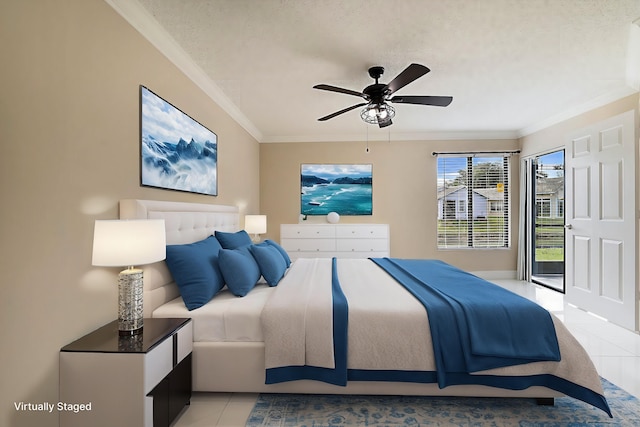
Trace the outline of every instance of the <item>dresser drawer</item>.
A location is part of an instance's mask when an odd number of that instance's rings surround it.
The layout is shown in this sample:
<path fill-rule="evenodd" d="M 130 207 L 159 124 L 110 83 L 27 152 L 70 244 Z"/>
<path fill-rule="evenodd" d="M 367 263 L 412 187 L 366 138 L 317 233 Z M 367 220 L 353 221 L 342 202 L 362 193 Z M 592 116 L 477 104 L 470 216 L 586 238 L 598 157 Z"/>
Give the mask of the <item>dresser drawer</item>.
<path fill-rule="evenodd" d="M 281 224 L 280 244 L 289 254 L 292 259 L 303 258 L 320 258 L 337 257 L 360 258 L 389 256 L 389 229 L 388 224 Z"/>
<path fill-rule="evenodd" d="M 388 251 L 388 239 L 339 239 L 336 243 L 338 252 L 384 252 Z"/>
<path fill-rule="evenodd" d="M 341 225 L 336 228 L 336 234 L 339 239 L 344 238 L 388 238 L 388 227 L 383 225 Z"/>
<path fill-rule="evenodd" d="M 281 239 L 311 238 L 335 238 L 335 227 L 328 225 L 285 225 L 281 226 Z"/>
<path fill-rule="evenodd" d="M 286 238 L 281 240 L 281 246 L 288 252 L 322 252 L 335 251 L 336 247 L 336 243 L 335 239 L 326 239 L 322 238 L 314 239 L 290 239 Z"/>

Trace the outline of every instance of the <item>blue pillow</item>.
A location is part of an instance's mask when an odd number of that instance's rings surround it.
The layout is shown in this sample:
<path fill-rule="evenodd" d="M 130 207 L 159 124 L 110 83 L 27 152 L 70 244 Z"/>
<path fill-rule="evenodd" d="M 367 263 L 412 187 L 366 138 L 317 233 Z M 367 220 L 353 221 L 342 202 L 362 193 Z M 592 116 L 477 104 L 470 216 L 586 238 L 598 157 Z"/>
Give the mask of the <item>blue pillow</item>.
<path fill-rule="evenodd" d="M 227 286 L 232 293 L 237 296 L 245 296 L 255 286 L 259 279 L 261 274 L 258 264 L 249 251 L 248 246 L 236 249 L 224 249 L 220 250 L 219 259 L 219 263 L 221 271 Z"/>
<path fill-rule="evenodd" d="M 286 267 L 288 268 L 291 264 L 291 260 L 288 254 L 279 244 L 272 240 L 268 239 L 267 238 L 264 242 L 271 246 L 275 247 L 277 249 L 284 259 L 286 263 Z"/>
<path fill-rule="evenodd" d="M 190 311 L 200 307 L 210 301 L 213 297 L 224 285 L 223 278 L 218 265 L 218 257 L 221 246 L 215 237 L 211 236 L 203 240 L 194 243 L 182 245 L 167 245 L 166 250 L 166 263 L 178 287 L 186 307 Z"/>
<path fill-rule="evenodd" d="M 260 244 L 250 246 L 250 250 L 256 261 L 260 269 L 260 271 L 269 286 L 276 286 L 283 276 L 287 268 L 286 262 L 278 250 L 274 247 L 265 242 Z"/>
<path fill-rule="evenodd" d="M 252 240 L 245 230 L 242 230 L 237 232 L 227 232 L 215 231 L 215 236 L 221 244 L 222 248 L 227 249 L 235 249 L 253 244 Z"/>

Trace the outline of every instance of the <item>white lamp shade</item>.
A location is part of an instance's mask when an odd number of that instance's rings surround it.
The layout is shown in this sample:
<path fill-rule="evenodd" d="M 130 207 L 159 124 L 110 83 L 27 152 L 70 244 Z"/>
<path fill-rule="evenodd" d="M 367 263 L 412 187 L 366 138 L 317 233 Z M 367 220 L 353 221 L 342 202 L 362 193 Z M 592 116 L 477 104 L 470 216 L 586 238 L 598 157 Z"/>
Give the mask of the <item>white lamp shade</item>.
<path fill-rule="evenodd" d="M 108 266 L 119 267 L 149 264 L 166 258 L 166 241 L 164 220 L 95 220 L 92 265 L 97 266 Z"/>
<path fill-rule="evenodd" d="M 266 215 L 245 215 L 245 231 L 250 234 L 262 234 L 266 233 L 267 229 L 267 219 Z"/>

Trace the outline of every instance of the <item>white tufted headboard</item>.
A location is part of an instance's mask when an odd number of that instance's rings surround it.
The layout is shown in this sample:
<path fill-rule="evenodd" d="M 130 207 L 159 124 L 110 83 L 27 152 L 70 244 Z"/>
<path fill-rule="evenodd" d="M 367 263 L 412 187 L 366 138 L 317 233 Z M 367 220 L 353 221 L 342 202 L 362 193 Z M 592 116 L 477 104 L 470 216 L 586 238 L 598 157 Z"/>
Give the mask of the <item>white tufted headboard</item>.
<path fill-rule="evenodd" d="M 215 230 L 232 232 L 240 230 L 239 215 L 239 209 L 234 206 L 147 200 L 125 199 L 120 201 L 120 219 L 165 219 L 166 241 L 168 245 L 190 243 L 201 240 L 213 234 Z M 164 261 L 143 266 L 144 274 L 144 317 L 151 317 L 151 313 L 159 306 L 176 298 L 180 294 L 174 282 Z"/>

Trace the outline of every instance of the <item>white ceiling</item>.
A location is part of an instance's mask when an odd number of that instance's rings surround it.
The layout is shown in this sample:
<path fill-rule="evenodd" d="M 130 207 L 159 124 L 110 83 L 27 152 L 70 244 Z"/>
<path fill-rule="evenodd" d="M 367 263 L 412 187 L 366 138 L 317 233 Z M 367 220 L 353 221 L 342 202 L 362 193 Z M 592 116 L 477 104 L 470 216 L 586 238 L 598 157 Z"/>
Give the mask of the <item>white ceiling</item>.
<path fill-rule="evenodd" d="M 559 120 L 636 92 L 640 75 L 640 0 L 237 0 L 106 0 L 181 68 L 261 142 L 318 141 L 384 139 L 512 138 L 525 135 Z M 325 122 L 316 119 L 362 101 L 359 97 L 313 89 L 314 84 L 323 83 L 359 91 L 373 82 L 366 70 L 373 65 L 383 65 L 386 71 L 380 82 L 387 83 L 413 61 L 428 66 L 431 72 L 397 92 L 396 95 L 452 95 L 454 100 L 448 108 L 397 104 L 394 125 L 381 130 L 360 120 L 359 108 Z"/>

